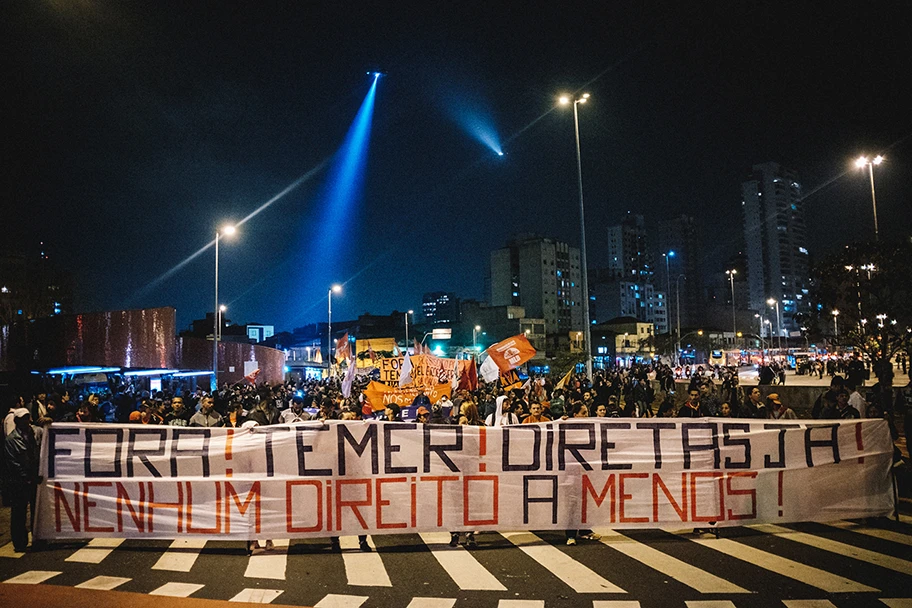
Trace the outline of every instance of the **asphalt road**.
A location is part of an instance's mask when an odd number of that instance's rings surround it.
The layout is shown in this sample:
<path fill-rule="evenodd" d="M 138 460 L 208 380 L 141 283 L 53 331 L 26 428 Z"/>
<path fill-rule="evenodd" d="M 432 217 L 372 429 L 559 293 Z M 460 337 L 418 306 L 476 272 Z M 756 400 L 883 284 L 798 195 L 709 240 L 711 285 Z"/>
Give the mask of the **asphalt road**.
<path fill-rule="evenodd" d="M 467 607 L 530 608 L 559 607 L 628 608 L 640 607 L 737 608 L 780 606 L 799 608 L 912 606 L 912 517 L 903 514 L 901 521 L 843 522 L 738 528 L 722 531 L 722 538 L 685 531 L 642 530 L 619 533 L 602 529 L 603 539 L 567 546 L 562 532 L 480 533 L 478 548 L 447 547 L 448 534 L 371 536 L 376 552 L 360 553 L 355 538 L 343 538 L 343 552 L 333 554 L 328 541 L 318 539 L 279 541 L 275 550 L 247 556 L 244 543 L 231 541 L 104 541 L 53 543 L 47 551 L 15 555 L 10 545 L 0 546 L 0 581 L 114 590 L 138 593 L 322 607 L 397 607 L 424 608 Z"/>

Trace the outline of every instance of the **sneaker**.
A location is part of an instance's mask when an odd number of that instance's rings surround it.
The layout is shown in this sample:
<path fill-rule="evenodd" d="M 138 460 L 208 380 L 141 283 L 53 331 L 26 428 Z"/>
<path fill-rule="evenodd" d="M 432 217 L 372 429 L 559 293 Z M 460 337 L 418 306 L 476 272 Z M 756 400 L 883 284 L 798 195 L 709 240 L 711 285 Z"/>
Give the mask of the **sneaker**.
<path fill-rule="evenodd" d="M 331 539 L 331 551 L 336 553 L 341 552 L 341 548 L 338 537 L 334 537 L 332 538 Z"/>
<path fill-rule="evenodd" d="M 581 536 L 582 539 L 592 541 L 597 541 L 601 539 L 601 535 L 598 534 L 594 532 L 590 532 L 592 533 L 588 533 Z"/>
<path fill-rule="evenodd" d="M 477 542 L 475 538 L 475 534 L 473 533 L 468 533 L 466 536 L 466 541 L 465 543 L 466 547 L 475 547 L 477 546 Z"/>
<path fill-rule="evenodd" d="M 450 547 L 455 547 L 458 545 L 459 539 L 459 533 L 451 533 L 451 536 L 449 544 Z"/>
<path fill-rule="evenodd" d="M 577 542 L 576 538 L 572 537 L 566 540 L 566 545 L 570 546 L 574 546 L 578 543 Z"/>
<path fill-rule="evenodd" d="M 271 551 L 274 549 L 274 545 L 273 541 L 268 539 L 267 541 L 266 539 L 265 550 L 267 551 Z"/>
<path fill-rule="evenodd" d="M 363 540 L 359 542 L 360 551 L 365 553 L 372 552 L 372 548 L 371 547 L 366 540 Z"/>

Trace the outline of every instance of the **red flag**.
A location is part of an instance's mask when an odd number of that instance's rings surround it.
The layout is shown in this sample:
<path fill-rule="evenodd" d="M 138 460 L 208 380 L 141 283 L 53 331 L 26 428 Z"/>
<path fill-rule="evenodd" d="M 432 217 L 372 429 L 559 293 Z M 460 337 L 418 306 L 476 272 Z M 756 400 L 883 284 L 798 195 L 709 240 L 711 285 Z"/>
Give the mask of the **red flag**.
<path fill-rule="evenodd" d="M 256 379 L 260 373 L 260 370 L 261 369 L 257 368 L 250 374 L 243 378 L 251 384 L 254 385 L 256 384 Z"/>
<path fill-rule="evenodd" d="M 351 358 L 351 353 L 349 335 L 346 331 L 343 337 L 336 341 L 336 345 L 335 360 L 338 362 Z"/>
<path fill-rule="evenodd" d="M 474 391 L 478 389 L 478 376 L 476 363 L 473 359 L 464 369 L 459 381 L 458 390 L 465 390 Z"/>

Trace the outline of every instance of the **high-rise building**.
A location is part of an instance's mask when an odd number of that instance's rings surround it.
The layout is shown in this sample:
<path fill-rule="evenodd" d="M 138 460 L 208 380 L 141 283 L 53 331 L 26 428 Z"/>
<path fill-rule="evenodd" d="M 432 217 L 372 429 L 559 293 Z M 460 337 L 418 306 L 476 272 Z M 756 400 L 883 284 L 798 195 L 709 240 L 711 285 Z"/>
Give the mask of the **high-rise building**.
<path fill-rule="evenodd" d="M 434 325 L 444 325 L 449 326 L 459 322 L 460 308 L 460 302 L 458 297 L 453 293 L 443 292 L 424 293 L 422 307 L 426 323 Z"/>
<path fill-rule="evenodd" d="M 590 273 L 589 287 L 591 299 L 590 304 L 590 314 L 593 324 L 601 324 L 618 317 L 633 317 L 639 321 L 653 324 L 656 334 L 668 333 L 669 329 L 668 307 L 664 291 L 656 290 L 653 284 L 631 281 L 604 276 L 604 272 Z"/>
<path fill-rule="evenodd" d="M 581 274 L 579 249 L 557 240 L 528 235 L 522 235 L 512 240 L 507 247 L 493 251 L 490 257 L 489 279 L 490 300 L 491 306 L 523 306 L 527 317 L 544 319 L 546 334 L 554 334 L 581 330 L 583 326 Z"/>
<path fill-rule="evenodd" d="M 643 282 L 649 282 L 653 274 L 650 254 L 648 250 L 645 223 L 642 215 L 629 213 L 621 224 L 607 227 L 608 261 L 608 270 L 617 278 L 628 281 Z"/>
<path fill-rule="evenodd" d="M 779 302 L 783 331 L 797 331 L 800 323 L 795 321 L 794 314 L 808 310 L 809 256 L 806 246 L 806 228 L 800 184 L 796 173 L 772 162 L 752 166 L 751 178 L 742 183 L 742 205 L 744 220 L 744 233 L 748 266 L 749 299 L 751 308 L 769 313 L 768 299 L 773 298 Z"/>
<path fill-rule="evenodd" d="M 668 260 L 657 266 L 660 285 L 669 291 L 668 308 L 671 325 L 676 326 L 679 307 L 681 327 L 695 327 L 704 323 L 703 304 L 705 300 L 703 270 L 704 266 L 696 221 L 692 216 L 681 215 L 676 217 L 665 219 L 659 223 L 657 258 Z M 663 259 L 662 254 L 667 255 L 673 251 L 674 255 Z"/>

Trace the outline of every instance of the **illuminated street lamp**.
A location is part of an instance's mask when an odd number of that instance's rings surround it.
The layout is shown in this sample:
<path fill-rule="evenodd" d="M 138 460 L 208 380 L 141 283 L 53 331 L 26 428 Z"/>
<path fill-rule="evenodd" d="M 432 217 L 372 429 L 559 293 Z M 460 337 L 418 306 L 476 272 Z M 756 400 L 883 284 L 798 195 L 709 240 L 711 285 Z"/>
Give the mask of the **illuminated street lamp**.
<path fill-rule="evenodd" d="M 222 318 L 224 313 L 226 312 L 227 308 L 225 305 L 220 305 L 218 311 L 218 330 L 217 339 L 221 342 L 223 325 Z"/>
<path fill-rule="evenodd" d="M 667 324 L 670 333 L 670 310 L 668 305 L 668 301 L 670 298 L 670 258 L 675 257 L 675 253 L 672 249 L 667 252 L 662 254 L 665 259 L 666 267 L 666 290 L 665 303 Z"/>
<path fill-rule="evenodd" d="M 724 271 L 729 276 L 731 288 L 732 309 L 733 323 L 733 335 L 735 339 L 737 337 L 736 322 L 735 300 L 734 285 L 734 275 L 738 273 L 736 269 L 733 269 Z"/>
<path fill-rule="evenodd" d="M 414 314 L 414 310 L 410 309 L 404 314 L 405 328 L 405 345 L 406 353 L 408 350 L 408 335 L 409 315 Z"/>
<path fill-rule="evenodd" d="M 481 331 L 481 326 L 476 324 L 473 328 L 473 351 L 477 353 L 477 332 Z"/>
<path fill-rule="evenodd" d="M 777 325 L 777 348 L 781 357 L 782 345 L 781 339 L 782 335 L 781 320 L 779 305 L 779 301 L 773 298 L 769 298 L 766 303 L 771 307 L 775 307 L 776 311 Z"/>
<path fill-rule="evenodd" d="M 342 289 L 341 285 L 335 284 L 328 289 L 328 351 L 329 365 L 331 368 L 333 364 L 332 349 L 333 345 L 331 323 L 332 313 L 331 302 L 333 293 L 340 293 Z"/>
<path fill-rule="evenodd" d="M 870 180 L 872 201 L 875 233 L 875 241 L 879 241 L 879 233 L 877 215 L 875 190 L 873 168 L 874 165 L 880 165 L 884 159 L 880 154 L 869 160 L 866 156 L 862 156 L 855 160 L 856 167 L 861 168 L 867 167 L 868 169 Z"/>
<path fill-rule="evenodd" d="M 833 315 L 834 323 L 834 333 L 836 338 L 838 339 L 838 329 L 837 318 L 839 314 L 839 310 L 834 309 L 831 314 Z"/>
<path fill-rule="evenodd" d="M 590 96 L 587 92 L 573 101 L 578 177 L 581 236 L 581 249 L 582 299 L 585 330 L 585 347 L 587 375 L 591 382 L 592 376 L 591 332 L 589 302 L 587 266 L 586 241 L 581 164 L 581 157 L 578 112 L 578 105 L 586 103 Z M 568 105 L 572 100 L 567 96 L 562 96 L 559 101 L 563 105 Z"/>
<path fill-rule="evenodd" d="M 213 390 L 217 390 L 218 384 L 217 371 L 218 373 L 218 345 L 220 334 L 220 329 L 219 296 L 218 292 L 219 282 L 219 242 L 222 236 L 232 237 L 236 232 L 235 226 L 231 225 L 226 225 L 220 230 L 216 230 L 215 243 L 215 255 L 214 292 L 215 298 L 213 342 L 213 356 L 212 360 L 213 372 L 211 387 Z"/>

